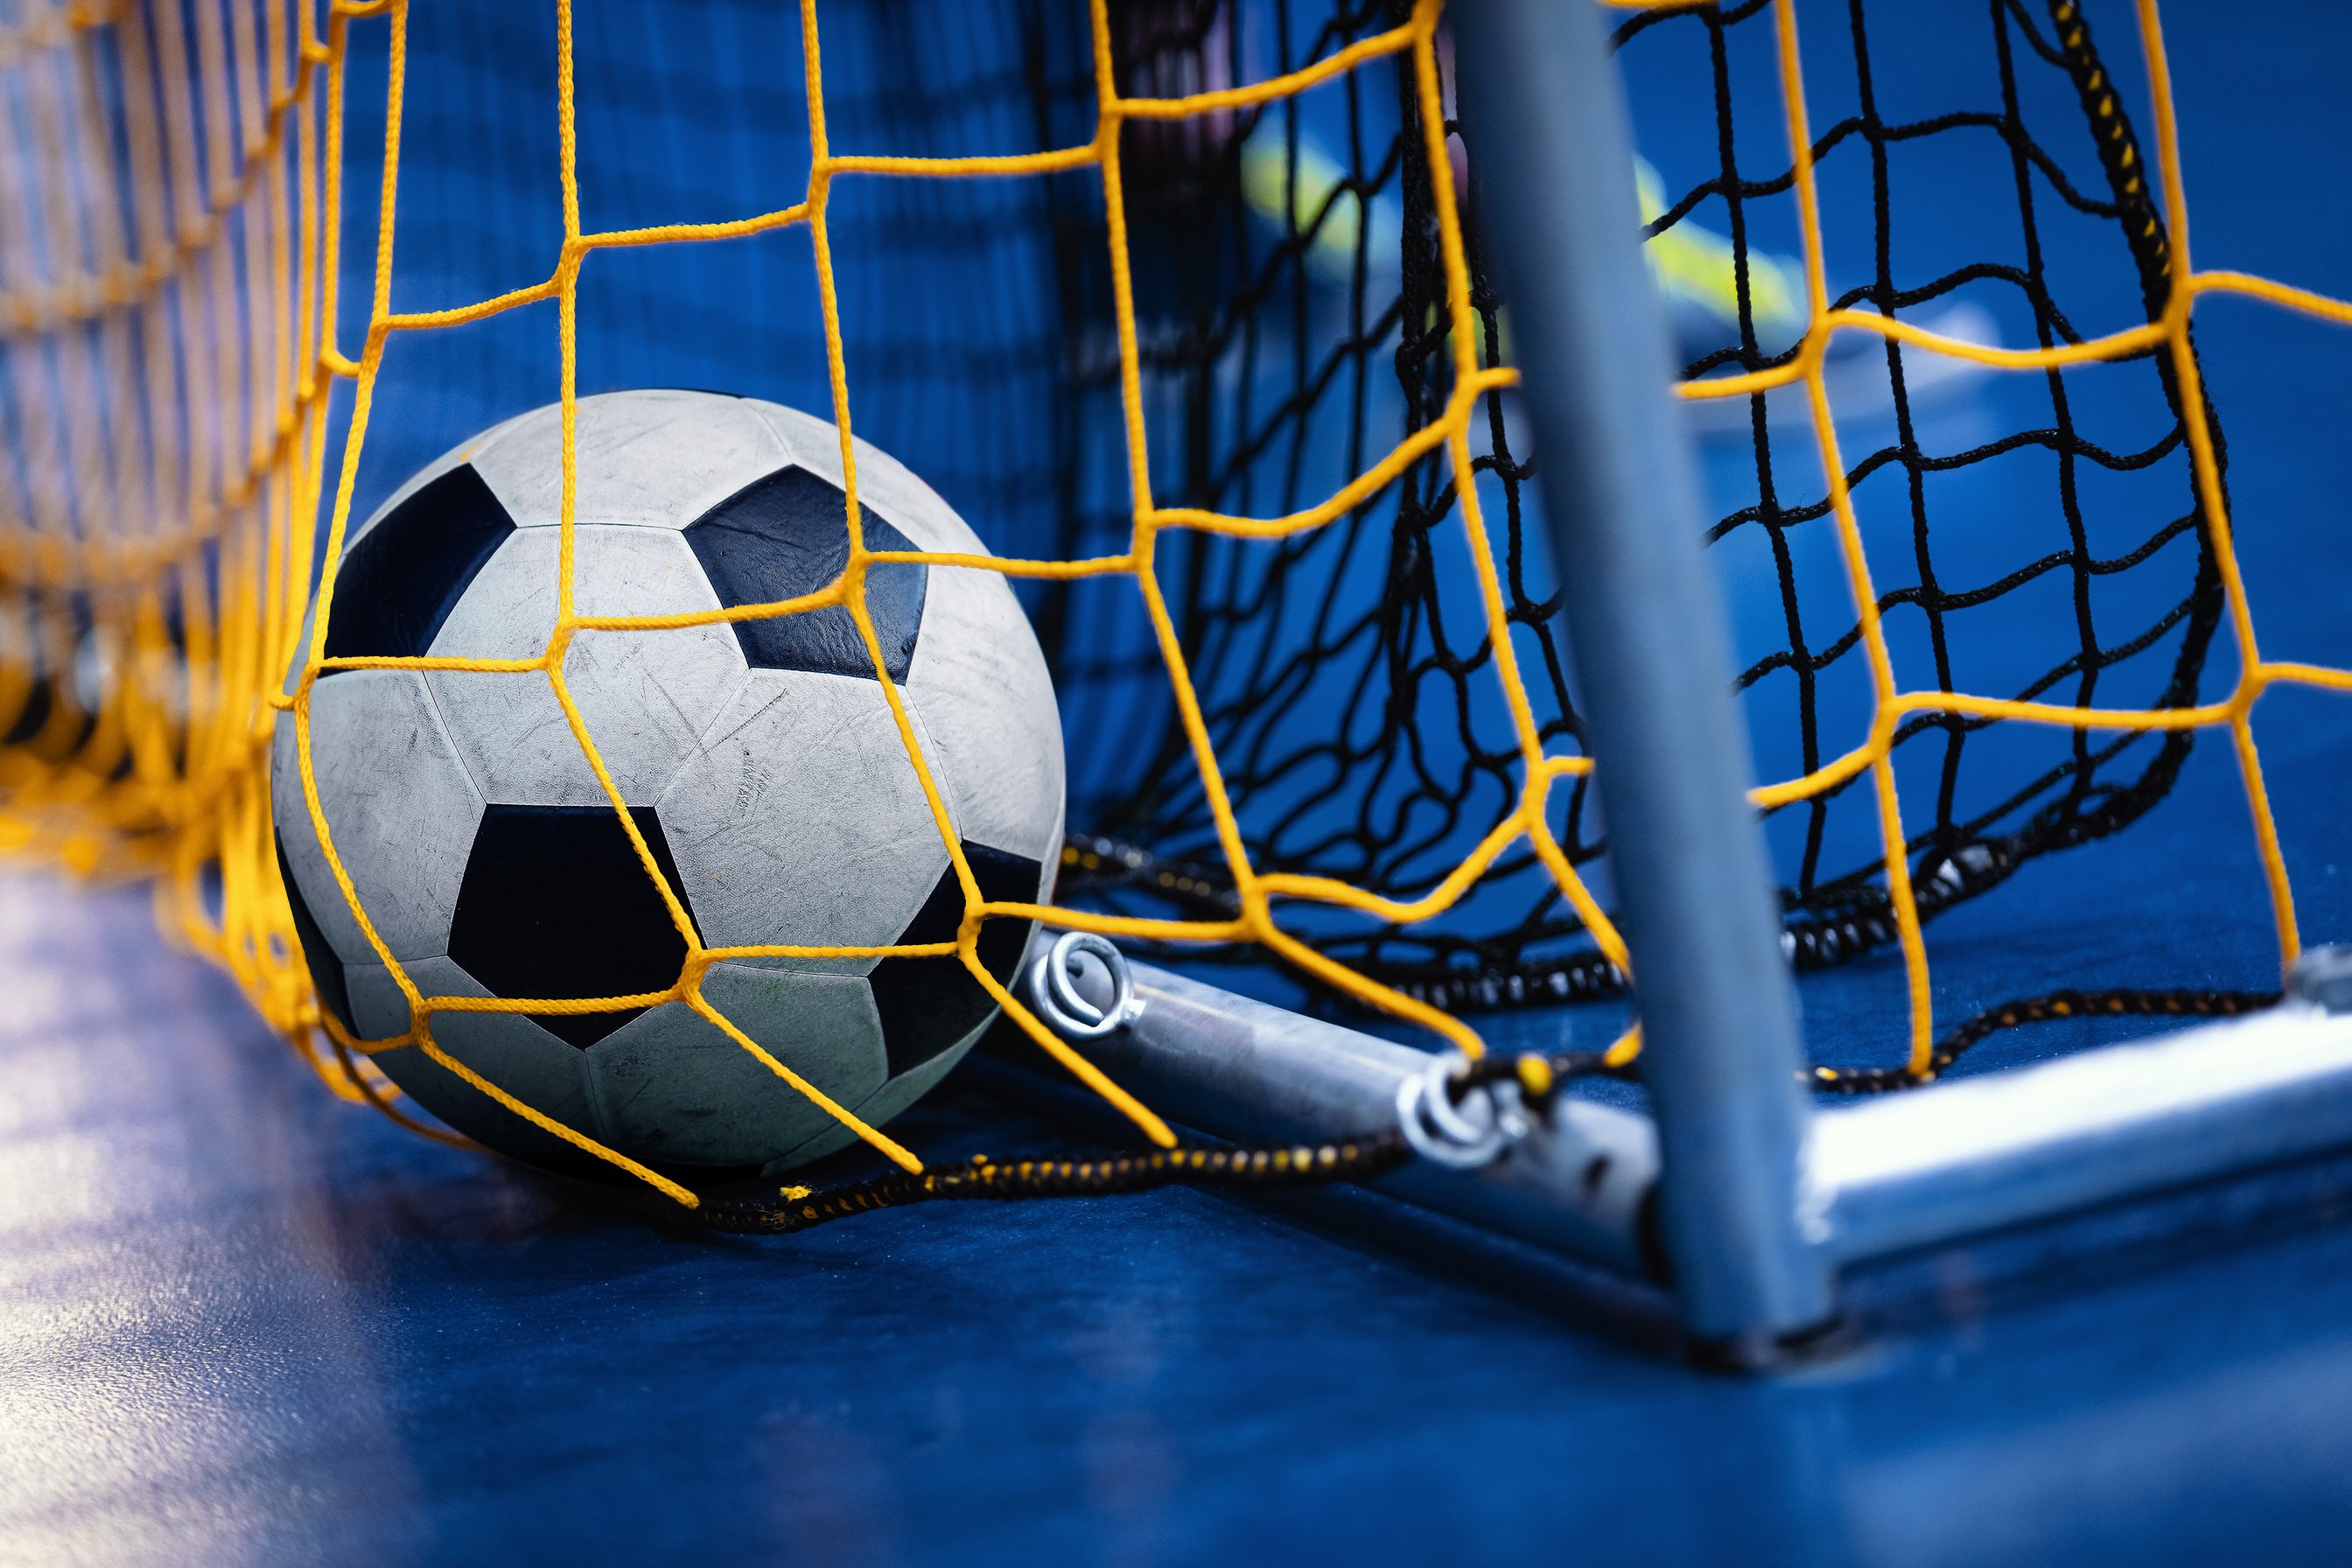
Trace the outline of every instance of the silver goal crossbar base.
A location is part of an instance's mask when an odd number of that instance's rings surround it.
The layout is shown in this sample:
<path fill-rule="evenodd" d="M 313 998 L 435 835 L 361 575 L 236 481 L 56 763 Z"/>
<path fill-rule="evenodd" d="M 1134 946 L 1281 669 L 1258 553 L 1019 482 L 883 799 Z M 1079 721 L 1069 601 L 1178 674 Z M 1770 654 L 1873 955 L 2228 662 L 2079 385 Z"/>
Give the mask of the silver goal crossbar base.
<path fill-rule="evenodd" d="M 2352 953 L 2322 949 L 2299 966 L 2288 997 L 2273 1010 L 1991 1075 L 1934 1085 L 1813 1111 L 1801 1155 L 1790 1222 L 1809 1263 L 1832 1279 L 1838 1271 L 2352 1149 Z M 1024 978 L 1042 1015 L 1121 1084 L 1180 1123 L 1235 1142 L 1326 1141 L 1386 1131 L 1442 1058 L 1247 998 L 1091 947 L 1079 963 L 1041 942 Z M 1561 1095 L 1473 1167 L 1423 1158 L 1374 1184 L 1393 1197 L 1528 1243 L 1626 1279 L 1672 1290 L 1675 1259 L 1660 1230 L 1661 1138 L 1649 1114 Z M 1056 961 L 1067 963 L 1062 996 L 1079 998 L 1074 1016 L 1044 993 Z M 1728 1359 L 1719 1336 L 1698 1334 L 1708 1361 Z M 1768 1367 L 1775 1357 L 1752 1350 L 1737 1364 Z"/>

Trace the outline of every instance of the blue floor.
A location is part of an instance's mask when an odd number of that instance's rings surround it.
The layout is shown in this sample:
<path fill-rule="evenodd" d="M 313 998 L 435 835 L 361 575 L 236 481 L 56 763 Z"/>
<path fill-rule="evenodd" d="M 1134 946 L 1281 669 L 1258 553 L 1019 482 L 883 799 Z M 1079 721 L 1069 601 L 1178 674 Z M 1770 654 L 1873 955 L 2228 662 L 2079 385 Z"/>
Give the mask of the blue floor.
<path fill-rule="evenodd" d="M 2352 1501 L 2344 1457 L 2352 1394 L 2352 1226 L 2208 1240 L 2193 1256 L 2054 1286 L 2006 1283 L 1995 1258 L 1956 1252 L 1925 1265 L 1902 1314 L 1832 1363 L 1777 1384 L 1702 1376 L 1643 1346 L 1638 1324 L 1528 1256 L 1383 1217 L 1383 1200 L 1332 1194 L 1274 1210 L 1188 1191 L 1083 1203 L 886 1212 L 786 1241 L 717 1240 L 635 1216 L 510 1167 L 424 1142 L 325 1097 L 211 972 L 157 949 L 142 900 L 16 878 L 0 886 L 0 969 L 13 1001 L 0 1061 L 0 1561 L 52 1563 L 1517 1562 L 1918 1563 L 2337 1562 Z M 1038 1148 L 1056 1135 L 969 1075 L 899 1125 L 926 1149 Z"/>
<path fill-rule="evenodd" d="M 2352 1510 L 2352 1227 L 2328 1221 L 2347 1188 L 2326 1180 L 2277 1228 L 2207 1223 L 2193 1247 L 2033 1285 L 1990 1250 L 1951 1252 L 1885 1284 L 1886 1310 L 1842 1357 L 1778 1383 L 1696 1375 L 1656 1351 L 1641 1310 L 1523 1255 L 1340 1193 L 1265 1205 L 1184 1191 L 1082 1203 L 885 1212 L 786 1241 L 713 1239 L 487 1159 L 428 1144 L 328 1097 L 259 1026 L 226 981 L 155 939 L 142 898 L 18 876 L 0 889 L 0 1562 L 38 1563 L 2287 1563 L 2344 1562 Z M 2263 985 L 2275 971 L 2227 752 L 2206 744 L 2173 796 L 2124 840 L 2044 863 L 1934 929 L 1943 1017 L 2095 969 L 2103 983 Z M 2338 102 L 2352 21 L 2335 8 L 2172 6 L 2196 259 L 2352 293 L 2338 163 L 2306 150 Z M 2200 342 L 2227 427 L 2251 589 L 2272 655 L 2352 661 L 2346 445 L 2326 381 L 2349 341 L 2331 329 L 2225 300 L 2200 312 Z M 2352 940 L 2352 833 L 2340 803 L 2347 706 L 2281 694 L 2261 719 L 2309 934 Z M 1067 1137 L 974 1070 L 895 1125 L 926 1152 L 1028 1151 Z M 1896 971 L 1874 963 L 1807 984 L 1809 1035 L 1827 1058 L 1883 1056 Z M 2093 1038 L 2058 1030 L 1988 1046 L 1988 1069 Z"/>

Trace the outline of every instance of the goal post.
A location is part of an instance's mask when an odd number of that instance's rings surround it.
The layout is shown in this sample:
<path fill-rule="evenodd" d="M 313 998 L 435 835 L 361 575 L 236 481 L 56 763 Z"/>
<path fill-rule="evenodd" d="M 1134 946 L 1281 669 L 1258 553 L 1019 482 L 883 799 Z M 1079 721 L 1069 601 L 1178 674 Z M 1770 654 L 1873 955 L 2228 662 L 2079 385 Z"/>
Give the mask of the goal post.
<path fill-rule="evenodd" d="M 1660 1194 L 1663 1237 L 1690 1331 L 1754 1355 L 1764 1342 L 1816 1328 L 1831 1315 L 1827 1275 L 1799 1237 L 1795 1210 L 1807 1127 L 1796 1006 L 1759 826 L 1746 800 L 1752 777 L 1746 736 L 1731 696 L 1732 667 L 1722 602 L 1700 554 L 1701 516 L 1683 416 L 1669 403 L 1666 333 L 1638 238 L 1633 153 L 1622 89 L 1596 8 L 1549 0 L 1465 0 L 1454 12 L 1461 109 L 1491 184 L 1520 197 L 1478 205 L 1509 312 L 1571 646 L 1597 767 L 1643 1043 L 1639 1070 L 1656 1109 L 1664 1163 Z"/>

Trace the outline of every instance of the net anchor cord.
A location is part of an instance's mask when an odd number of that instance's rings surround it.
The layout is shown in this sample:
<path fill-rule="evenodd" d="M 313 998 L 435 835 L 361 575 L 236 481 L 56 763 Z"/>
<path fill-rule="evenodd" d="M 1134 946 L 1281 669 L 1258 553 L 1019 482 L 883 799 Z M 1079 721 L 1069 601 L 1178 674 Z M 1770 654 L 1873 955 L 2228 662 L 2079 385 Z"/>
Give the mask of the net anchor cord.
<path fill-rule="evenodd" d="M 1642 979 L 1643 1074 L 1656 1103 L 1663 1167 L 1658 1219 L 1687 1329 L 1740 1359 L 1768 1359 L 1776 1343 L 1816 1330 L 1833 1314 L 1831 1269 L 1799 1226 L 1800 1177 L 1811 1112 L 1795 1079 L 1801 1059 L 1793 997 L 1759 827 L 1747 805 L 1748 755 L 1735 707 L 1722 609 L 1698 554 L 1702 525 L 1686 441 L 1670 403 L 1668 347 L 1640 248 L 1622 93 L 1595 13 L 1543 0 L 1471 0 L 1455 14 L 1464 114 L 1500 187 L 1554 192 L 1552 202 L 1501 204 L 1481 214 L 1525 360 L 1524 394 L 1547 465 L 1547 500 L 1569 632 L 1583 681 L 1630 951 Z"/>

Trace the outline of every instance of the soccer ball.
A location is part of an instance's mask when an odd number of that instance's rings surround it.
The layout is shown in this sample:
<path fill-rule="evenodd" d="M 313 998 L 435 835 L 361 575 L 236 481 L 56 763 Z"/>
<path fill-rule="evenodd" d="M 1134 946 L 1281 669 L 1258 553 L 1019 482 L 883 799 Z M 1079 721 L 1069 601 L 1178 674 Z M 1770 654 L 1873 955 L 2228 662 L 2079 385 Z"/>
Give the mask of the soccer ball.
<path fill-rule="evenodd" d="M 581 630 L 565 655 L 564 678 L 613 783 L 705 946 L 880 946 L 953 940 L 965 903 L 941 837 L 853 617 L 839 605 L 785 616 L 657 630 Z M 688 949 L 541 672 L 331 668 L 315 680 L 310 704 L 314 778 L 333 843 L 373 925 L 423 994 L 582 999 L 658 992 L 676 984 Z M 847 561 L 846 511 L 838 428 L 775 404 L 705 393 L 637 390 L 577 402 L 574 610 L 583 616 L 656 616 L 778 601 L 822 588 Z M 557 617 L 562 476 L 560 409 L 551 405 L 512 419 L 434 462 L 399 489 L 349 542 L 330 600 L 326 655 L 530 658 L 545 650 Z M 1063 832 L 1064 762 L 1051 680 L 1034 634 L 1003 577 L 988 570 L 887 563 L 869 567 L 866 598 L 889 670 L 984 897 L 1027 902 L 1048 898 Z M 430 1022 L 440 1048 L 533 1109 L 652 1166 L 739 1174 L 781 1169 L 845 1146 L 854 1136 L 682 1001 L 631 1011 L 538 1016 L 441 1011 Z M 994 1016 L 993 1000 L 955 957 L 728 959 L 707 971 L 702 996 L 762 1047 L 871 1125 L 903 1110 L 950 1070 Z M 410 1010 L 348 908 L 313 833 L 289 712 L 274 731 L 272 789 L 279 859 L 304 954 L 323 1005 L 363 1039 L 404 1033 Z M 405 1092 L 447 1123 L 493 1148 L 544 1164 L 580 1166 L 582 1152 L 507 1110 L 411 1046 L 373 1058 Z M 949 504 L 897 462 L 860 441 L 856 460 L 867 548 L 986 553 Z M 982 926 L 978 953 L 999 981 L 1014 976 L 1033 927 L 994 919 Z"/>

